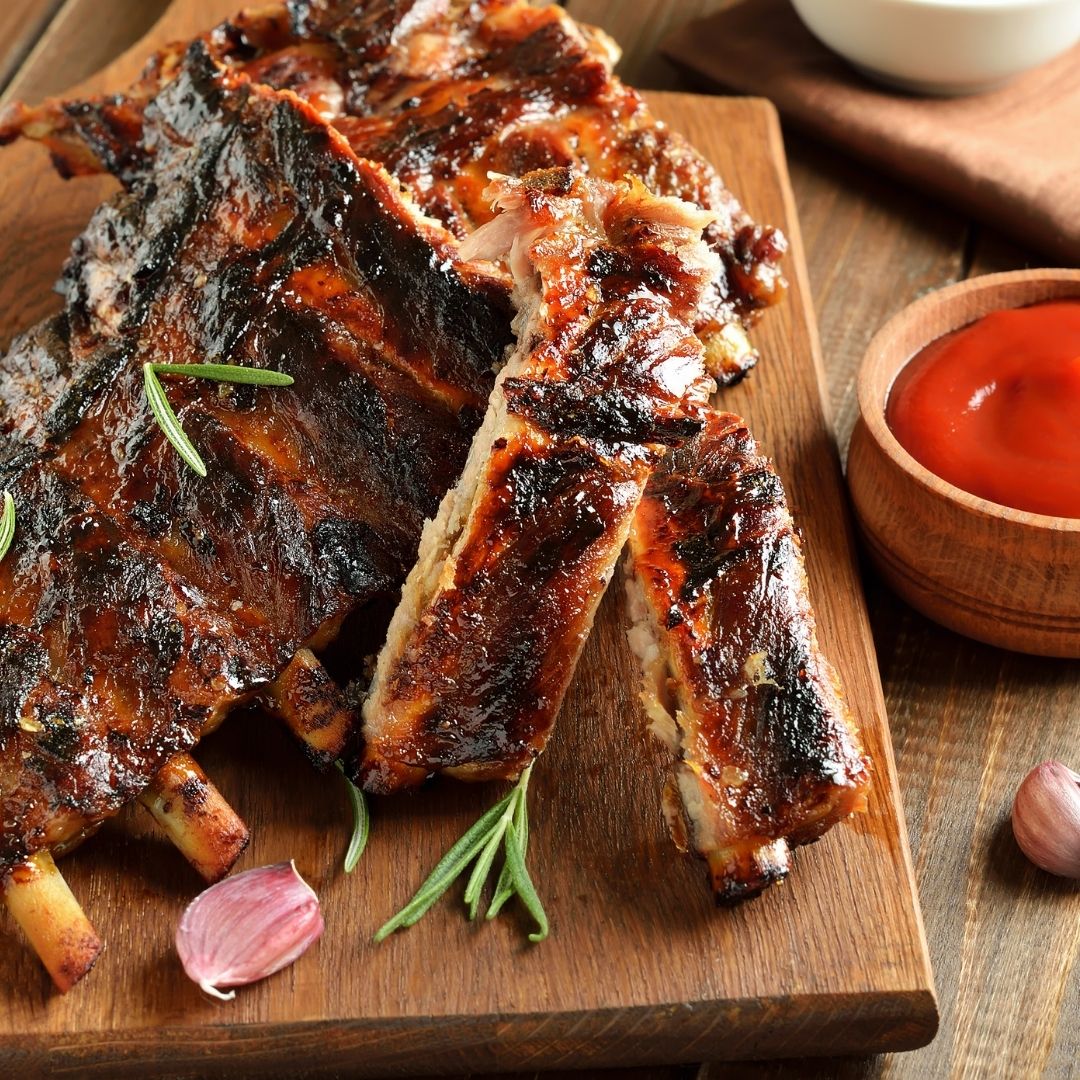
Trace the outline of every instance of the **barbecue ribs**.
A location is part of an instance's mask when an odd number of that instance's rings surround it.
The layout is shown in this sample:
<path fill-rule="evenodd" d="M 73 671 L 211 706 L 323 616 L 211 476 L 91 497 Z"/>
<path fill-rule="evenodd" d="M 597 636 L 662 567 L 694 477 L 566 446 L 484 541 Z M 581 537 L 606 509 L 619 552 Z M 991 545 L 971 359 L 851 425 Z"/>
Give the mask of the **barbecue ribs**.
<path fill-rule="evenodd" d="M 517 348 L 501 372 L 460 481 L 425 530 L 418 560 L 405 585 L 365 706 L 363 777 L 368 790 L 385 792 L 422 781 L 435 770 L 470 779 L 515 777 L 543 749 L 649 476 L 666 444 L 677 444 L 698 430 L 713 383 L 704 370 L 701 344 L 688 323 L 718 263 L 701 237 L 708 214 L 676 199 L 655 197 L 637 180 L 615 186 L 557 169 L 495 183 L 488 193 L 503 213 L 469 237 L 461 254 L 489 259 L 507 255 L 515 277 Z"/>
<path fill-rule="evenodd" d="M 628 634 L 646 680 L 643 700 L 652 731 L 674 756 L 673 772 L 664 801 L 675 843 L 706 859 L 717 900 L 728 902 L 751 896 L 787 875 L 789 847 L 810 842 L 865 803 L 869 772 L 834 672 L 819 650 L 800 548 L 780 480 L 739 417 L 713 413 L 701 435 L 674 454 L 651 483 L 629 534 L 626 584 L 633 627 Z"/>
<path fill-rule="evenodd" d="M 524 0 L 372 0 L 292 0 L 288 4 L 245 11 L 202 37 L 215 60 L 266 84 L 295 91 L 335 125 L 359 156 L 380 162 L 410 191 L 420 207 L 462 238 L 492 216 L 483 194 L 490 171 L 516 177 L 537 169 L 566 166 L 612 182 L 634 174 L 657 194 L 679 197 L 712 212 L 705 236 L 723 264 L 702 296 L 696 321 L 710 371 L 720 384 L 740 379 L 757 358 L 744 331 L 760 310 L 777 300 L 785 287 L 778 263 L 787 243 L 776 230 L 755 225 L 709 165 L 684 139 L 655 120 L 641 97 L 611 73 L 619 50 L 604 33 L 578 24 L 556 5 L 537 7 Z M 160 52 L 128 94 L 77 102 L 52 101 L 33 109 L 11 105 L 0 123 L 0 140 L 26 135 L 43 140 L 68 176 L 107 169 L 129 183 L 147 166 L 139 135 L 143 106 L 174 73 L 185 46 L 178 44 Z"/>
<path fill-rule="evenodd" d="M 345 615 L 377 594 L 395 591 L 414 560 L 421 526 L 458 475 L 484 403 L 481 390 L 512 336 L 505 282 L 460 262 L 452 236 L 420 215 L 381 167 L 358 160 L 338 135 L 295 98 L 217 70 L 198 44 L 146 113 L 144 137 L 154 162 L 152 174 L 100 208 L 76 244 L 62 279 L 65 312 L 18 340 L 0 364 L 0 487 L 11 490 L 17 506 L 16 540 L 0 568 L 0 871 L 7 893 L 39 878 L 16 869 L 71 844 L 145 788 L 175 754 L 184 753 L 233 706 L 259 692 L 278 698 L 324 760 L 339 756 L 353 716 L 335 708 L 331 681 L 312 678 L 310 651 L 333 635 Z M 285 371 L 296 379 L 289 389 L 227 388 L 185 378 L 167 378 L 170 403 L 210 466 L 205 480 L 190 472 L 154 423 L 143 393 L 143 363 L 221 361 Z M 71 983 L 70 956 L 51 964 L 59 985 Z"/>
<path fill-rule="evenodd" d="M 710 371 L 723 383 L 737 380 L 755 360 L 744 329 L 782 293 L 782 235 L 753 223 L 706 163 L 612 75 L 615 46 L 556 7 L 535 8 L 521 0 L 299 0 L 237 16 L 192 44 L 163 50 L 127 95 L 6 110 L 0 138 L 39 137 L 67 174 L 111 170 L 127 191 L 100 210 L 76 246 L 64 277 L 65 314 L 25 335 L 0 364 L 0 479 L 19 499 L 19 535 L 0 573 L 0 803 L 19 825 L 0 834 L 5 899 L 33 934 L 25 897 L 49 895 L 69 943 L 35 942 L 62 987 L 92 963 L 96 939 L 48 860 L 138 792 L 207 877 L 225 872 L 247 835 L 185 752 L 236 703 L 259 693 L 274 704 L 321 764 L 340 755 L 354 719 L 314 655 L 352 610 L 399 587 L 415 558 L 422 525 L 460 474 L 512 336 L 509 271 L 463 259 L 515 231 L 482 195 L 491 169 L 517 178 L 537 168 L 586 173 L 601 185 L 637 175 L 655 195 L 681 198 L 710 212 L 703 234 L 718 261 L 692 318 Z M 548 642 L 554 662 L 533 718 L 514 713 L 472 742 L 475 758 L 427 738 L 393 744 L 392 726 L 419 733 L 438 722 L 431 692 L 403 675 L 411 624 L 397 620 L 367 714 L 372 741 L 363 764 L 371 787 L 392 786 L 442 768 L 477 776 L 515 772 L 542 746 L 630 513 L 662 442 L 678 443 L 700 402 L 674 425 L 621 431 L 642 458 L 621 447 L 592 471 L 605 436 L 586 409 L 556 416 L 548 388 L 514 386 L 521 420 L 566 466 L 574 423 L 584 443 L 553 498 L 528 519 L 492 518 L 492 485 L 466 482 L 454 497 L 496 536 L 535 543 L 529 559 L 572 555 L 534 542 L 544 529 L 565 526 L 572 493 L 593 490 L 606 505 L 604 542 L 585 558 L 596 575 L 563 615 L 569 636 Z M 167 393 L 212 470 L 197 483 L 152 424 L 141 393 L 141 362 L 230 362 L 285 370 L 297 380 L 289 389 L 233 388 L 223 397 L 191 379 L 168 379 Z M 788 714 L 825 733 L 843 709 L 827 685 L 801 583 L 771 624 L 779 665 L 804 657 L 817 693 L 792 699 Z M 745 852 L 799 841 L 843 814 L 796 793 L 779 821 L 741 816 Z M 797 760 L 781 761 L 779 728 L 771 756 L 749 784 L 799 786 Z M 640 548 L 651 549 L 652 507 L 672 478 L 652 483 L 633 530 Z M 194 790 L 213 829 L 201 832 L 166 809 Z M 475 443 L 476 476 L 530 460 Z M 753 855 L 728 871 L 731 896 L 764 880 Z M 691 672 L 706 682 L 728 677 L 716 652 L 665 645 L 716 671 Z M 794 538 L 762 572 L 802 580 Z M 721 736 L 699 758 L 704 771 L 728 763 Z M 470 706 L 465 694 L 439 697 L 449 711 Z M 608 405 L 599 387 L 586 387 L 580 401 Z M 441 677 L 470 657 L 441 655 Z M 591 265 L 598 280 L 618 277 L 618 268 Z M 685 449 L 673 476 L 695 473 Z M 646 607 L 665 602 L 657 589 L 643 594 Z M 557 480 L 547 458 L 536 480 Z M 694 840 L 713 863 L 719 848 Z M 533 574 L 534 590 L 555 577 Z"/>

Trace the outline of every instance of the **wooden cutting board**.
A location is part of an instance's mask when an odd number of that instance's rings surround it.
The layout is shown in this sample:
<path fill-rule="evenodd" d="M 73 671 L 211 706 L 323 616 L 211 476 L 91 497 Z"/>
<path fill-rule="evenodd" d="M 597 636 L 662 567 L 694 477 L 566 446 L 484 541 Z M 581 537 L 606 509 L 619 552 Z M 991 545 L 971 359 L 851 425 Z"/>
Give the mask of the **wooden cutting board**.
<path fill-rule="evenodd" d="M 441 854 L 502 790 L 440 782 L 415 795 L 373 801 L 373 834 L 367 853 L 352 876 L 340 870 L 351 821 L 340 778 L 318 776 L 278 724 L 254 712 L 235 715 L 197 751 L 205 768 L 253 829 L 240 869 L 292 858 L 322 898 L 327 930 L 321 942 L 292 968 L 222 1004 L 208 999 L 184 977 L 172 944 L 177 920 L 201 883 L 141 810 L 130 809 L 61 865 L 108 947 L 91 975 L 67 997 L 58 996 L 6 913 L 0 915 L 0 1074 L 30 1076 L 61 1069 L 85 1075 L 403 1074 L 578 1067 L 900 1050 L 923 1045 L 936 1031 L 937 1013 L 873 646 L 859 580 L 838 456 L 822 397 L 823 375 L 805 268 L 776 113 L 765 100 L 648 94 L 655 111 L 708 156 L 757 220 L 781 225 L 791 240 L 788 298 L 753 335 L 764 359 L 747 382 L 724 395 L 724 405 L 746 415 L 764 448 L 777 459 L 807 544 L 809 573 L 826 650 L 840 671 L 877 772 L 868 814 L 798 853 L 790 882 L 732 911 L 713 907 L 700 864 L 676 855 L 662 822 L 659 796 L 666 763 L 644 737 L 620 589 L 609 591 L 548 751 L 533 772 L 529 863 L 553 925 L 550 940 L 530 947 L 518 914 L 474 926 L 463 917 L 458 888 L 418 926 L 375 947 L 371 932 L 406 900 Z M 113 185 L 100 179 L 63 183 L 52 175 L 40 147 L 19 144 L 0 153 L 0 340 L 58 306 L 49 292 L 70 241 Z M 148 38 L 93 80 L 93 88 L 121 88 L 159 43 L 199 31 L 230 13 L 236 0 L 178 0 Z"/>

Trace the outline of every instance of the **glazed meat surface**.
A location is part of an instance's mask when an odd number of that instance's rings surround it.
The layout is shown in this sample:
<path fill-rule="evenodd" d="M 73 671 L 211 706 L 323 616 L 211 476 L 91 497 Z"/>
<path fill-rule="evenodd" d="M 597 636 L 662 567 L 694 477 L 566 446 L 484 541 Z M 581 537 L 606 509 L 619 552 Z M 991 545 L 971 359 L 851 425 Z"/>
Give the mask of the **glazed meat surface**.
<path fill-rule="evenodd" d="M 519 177 L 536 168 L 567 167 L 613 182 L 634 174 L 657 194 L 676 196 L 712 212 L 705 236 L 721 260 L 717 273 L 702 297 L 695 322 L 711 373 L 721 383 L 738 380 L 756 360 L 744 330 L 760 309 L 776 301 L 784 288 L 778 262 L 787 244 L 777 231 L 754 224 L 714 171 L 682 138 L 655 120 L 641 97 L 611 74 L 618 50 L 604 34 L 576 23 L 558 6 L 535 7 L 526 0 L 373 0 L 294 0 L 286 5 L 246 11 L 204 36 L 215 58 L 258 81 L 297 92 L 338 128 L 359 155 L 382 163 L 407 187 L 422 208 L 461 238 L 492 217 L 483 193 L 490 172 Z M 131 94 L 84 102 L 51 102 L 38 109 L 10 108 L 0 130 L 0 139 L 27 133 L 49 144 L 61 169 L 70 174 L 106 169 L 130 182 L 146 164 L 138 136 L 142 106 L 173 73 L 182 45 L 159 53 Z"/>
<path fill-rule="evenodd" d="M 31 806 L 27 830 L 4 837 L 0 862 L 74 834 L 124 802 L 173 751 L 189 746 L 233 704 L 270 683 L 303 645 L 326 642 L 349 611 L 399 587 L 415 557 L 422 525 L 460 475 L 511 334 L 510 273 L 461 261 L 456 244 L 490 228 L 473 255 L 508 233 L 484 192 L 490 170 L 519 178 L 534 169 L 565 168 L 603 183 L 636 174 L 652 190 L 709 210 L 703 233 L 716 258 L 690 318 L 713 376 L 731 383 L 755 361 L 744 330 L 782 291 L 783 236 L 753 223 L 704 160 L 612 75 L 615 46 L 556 7 L 535 8 L 522 0 L 299 0 L 243 13 L 187 46 L 164 49 L 126 95 L 5 111 L 0 138 L 39 137 L 67 174 L 110 170 L 129 192 L 101 210 L 76 249 L 65 277 L 67 312 L 19 341 L 0 367 L 4 445 L 0 478 L 19 499 L 19 539 L 0 571 L 0 630 L 12 643 L 0 662 L 0 794 L 8 807 Z M 788 846 L 814 837 L 859 804 L 866 774 L 832 675 L 817 646 L 801 563 L 780 485 L 743 428 L 720 435 L 713 418 L 708 435 L 651 481 L 630 538 L 637 567 L 635 643 L 653 639 L 664 673 L 655 716 L 682 707 L 673 735 L 678 759 L 668 808 L 690 847 L 708 859 L 718 896 L 746 896 L 786 873 Z M 421 560 L 423 585 L 399 611 L 368 712 L 367 786 L 385 791 L 441 770 L 464 776 L 513 775 L 542 747 L 659 443 L 678 443 L 688 432 L 682 421 L 659 432 L 594 387 L 574 399 L 524 390 L 511 426 L 532 440 L 474 447 L 480 458 Z M 141 397 L 142 358 L 271 366 L 297 378 L 290 389 L 228 388 L 171 378 L 165 387 L 211 471 L 198 482 L 157 432 Z M 492 604 L 494 580 L 514 595 L 572 580 L 578 591 L 525 643 L 514 610 Z M 484 635 L 417 639 L 413 618 L 424 607 L 483 616 Z M 598 454 L 604 422 L 631 425 L 641 457 Z M 762 651 L 782 667 L 759 686 L 740 696 L 747 660 Z M 140 614 L 127 639 L 93 603 L 96 595 Z M 710 550 L 725 527 L 732 548 L 708 575 L 691 553 Z M 824 757 L 830 737 L 849 752 L 830 782 Z M 755 537 L 736 528 L 738 499 L 761 526 Z M 745 479 L 761 473 L 777 487 L 755 502 Z M 57 526 L 89 520 L 85 550 Z M 700 636 L 666 625 L 681 606 Z M 50 556 L 30 566 L 23 539 Z M 506 649 L 487 652 L 502 618 Z M 477 656 L 498 676 L 481 686 Z M 741 660 L 732 641 L 760 643 Z M 587 490 L 591 520 L 572 498 Z"/>
<path fill-rule="evenodd" d="M 398 586 L 415 557 L 421 526 L 459 474 L 484 403 L 483 390 L 512 335 L 505 284 L 458 262 L 450 234 L 415 211 L 381 167 L 357 160 L 346 144 L 298 99 L 218 71 L 198 44 L 146 113 L 145 136 L 154 171 L 100 209 L 75 247 L 62 279 L 66 311 L 18 340 L 0 364 L 0 487 L 11 490 L 18 510 L 15 542 L 0 566 L 0 866 L 75 837 L 135 795 L 173 753 L 187 749 L 232 705 L 271 683 L 303 644 L 325 641 L 351 609 Z M 166 441 L 146 405 L 142 363 L 224 362 L 284 371 L 296 380 L 291 388 L 236 387 L 162 375 L 169 400 L 209 469 L 205 480 L 194 475 Z"/>
<path fill-rule="evenodd" d="M 713 412 L 702 434 L 675 453 L 653 480 L 633 524 L 627 550 L 627 590 L 634 624 L 628 636 L 645 673 L 643 700 L 653 733 L 673 752 L 673 773 L 663 802 L 678 846 L 706 859 L 717 900 L 728 902 L 750 897 L 788 874 L 790 847 L 811 841 L 864 804 L 870 774 L 835 674 L 819 650 L 802 557 L 781 482 L 739 417 Z"/>
<path fill-rule="evenodd" d="M 462 476 L 424 532 L 418 561 L 405 585 L 365 706 L 363 777 L 368 790 L 388 792 L 442 772 L 470 779 L 513 778 L 543 750 L 646 483 L 666 444 L 676 445 L 696 431 L 713 385 L 704 370 L 701 345 L 689 324 L 717 261 L 700 237 L 707 214 L 678 200 L 653 197 L 638 180 L 613 186 L 558 169 L 497 182 L 489 193 L 503 213 L 467 241 L 462 255 L 497 257 L 507 253 L 515 278 L 518 348 L 500 374 Z"/>

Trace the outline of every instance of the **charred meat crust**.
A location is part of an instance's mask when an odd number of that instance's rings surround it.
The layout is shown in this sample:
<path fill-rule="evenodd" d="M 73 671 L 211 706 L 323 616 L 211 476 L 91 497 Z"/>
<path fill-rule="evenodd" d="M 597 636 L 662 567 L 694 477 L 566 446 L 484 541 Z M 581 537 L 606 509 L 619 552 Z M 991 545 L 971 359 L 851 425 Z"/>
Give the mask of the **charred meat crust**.
<path fill-rule="evenodd" d="M 615 186 L 577 178 L 568 170 L 550 170 L 492 186 L 507 215 L 474 235 L 476 253 L 495 255 L 507 245 L 516 277 L 518 345 L 493 391 L 484 423 L 474 441 L 462 479 L 424 531 L 419 560 L 409 576 L 364 708 L 366 741 L 361 771 L 367 789 L 387 793 L 441 771 L 469 780 L 514 776 L 542 751 L 644 488 L 663 447 L 696 431 L 712 385 L 703 368 L 701 346 L 687 322 L 715 265 L 701 237 L 700 210 L 651 196 L 636 182 Z"/>
<path fill-rule="evenodd" d="M 0 866 L 16 862 L 32 851 L 62 842 L 133 797 L 167 757 L 192 745 L 217 712 L 239 698 L 245 685 L 258 675 L 256 659 L 220 615 L 190 604 L 183 583 L 138 542 L 128 538 L 40 460 L 12 474 L 0 471 L 0 483 L 11 489 L 20 508 L 18 542 L 0 566 L 0 785 L 4 826 L 0 833 Z"/>
<path fill-rule="evenodd" d="M 526 447 L 517 441 L 496 449 L 485 476 L 488 497 L 471 522 L 470 535 L 454 567 L 452 580 L 443 583 L 411 634 L 403 652 L 373 687 L 362 774 L 367 789 L 384 793 L 418 782 L 436 772 L 450 771 L 463 778 L 485 779 L 515 775 L 543 749 L 591 623 L 593 606 L 625 538 L 625 524 L 641 494 L 643 467 L 599 460 L 590 450 L 552 444 Z"/>
<path fill-rule="evenodd" d="M 611 74 L 617 50 L 603 34 L 578 24 L 557 6 L 535 7 L 525 0 L 487 0 L 436 4 L 413 0 L 380 0 L 366 4 L 295 0 L 282 6 L 247 11 L 203 36 L 214 59 L 260 82 L 294 91 L 332 121 L 360 156 L 383 163 L 426 211 L 462 238 L 492 216 L 482 194 L 491 172 L 519 177 L 533 170 L 568 166 L 602 180 L 637 174 L 657 194 L 676 196 L 712 211 L 715 217 L 705 236 L 722 264 L 701 298 L 696 322 L 711 373 L 721 383 L 739 380 L 757 359 L 742 330 L 785 289 L 779 263 L 787 243 L 777 230 L 754 224 L 713 170 L 682 138 L 655 121 L 641 97 Z M 24 133 L 43 139 L 67 174 L 105 167 L 129 184 L 138 175 L 144 156 L 138 145 L 139 112 L 160 84 L 173 76 L 180 46 L 160 52 L 127 96 L 75 103 L 50 103 L 34 111 L 12 105 L 0 123 L 0 140 Z"/>
<path fill-rule="evenodd" d="M 672 455 L 652 481 L 633 525 L 628 550 L 631 602 L 636 625 L 630 637 L 647 673 L 646 700 L 655 730 L 675 754 L 676 831 L 686 834 L 689 846 L 708 861 L 717 900 L 730 901 L 753 895 L 788 872 L 787 847 L 812 841 L 864 802 L 870 772 L 833 670 L 819 649 L 802 559 L 781 481 L 738 417 L 712 413 L 702 434 Z"/>
<path fill-rule="evenodd" d="M 66 311 L 18 340 L 0 364 L 0 486 L 12 490 L 18 509 L 17 539 L 0 568 L 0 865 L 77 836 L 137 793 L 172 753 L 189 748 L 231 705 L 270 685 L 302 644 L 335 628 L 351 609 L 400 583 L 414 558 L 422 523 L 461 470 L 494 368 L 511 338 L 504 282 L 456 260 L 452 236 L 416 212 L 382 168 L 363 161 L 301 101 L 218 70 L 197 43 L 145 114 L 143 130 L 155 167 L 100 210 L 74 246 L 62 283 Z M 164 377 L 170 402 L 210 467 L 207 479 L 197 480 L 167 443 L 148 411 L 142 387 L 142 362 L 233 362 L 285 370 L 295 386 L 272 391 Z"/>

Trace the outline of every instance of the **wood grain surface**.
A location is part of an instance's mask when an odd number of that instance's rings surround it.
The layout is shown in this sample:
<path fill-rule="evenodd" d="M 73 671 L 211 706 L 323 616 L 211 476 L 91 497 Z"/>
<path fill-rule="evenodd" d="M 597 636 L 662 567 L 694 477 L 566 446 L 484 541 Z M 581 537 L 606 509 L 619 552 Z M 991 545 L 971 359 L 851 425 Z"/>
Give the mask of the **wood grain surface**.
<path fill-rule="evenodd" d="M 373 840 L 358 870 L 348 879 L 339 870 L 348 829 L 344 790 L 309 770 L 287 736 L 257 712 L 235 716 L 199 750 L 203 765 L 255 834 L 244 867 L 292 858 L 322 897 L 328 930 L 320 945 L 286 973 L 245 991 L 228 1007 L 209 1001 L 182 976 L 171 942 L 178 915 L 198 887 L 191 872 L 138 812 L 125 813 L 64 863 L 66 875 L 108 945 L 89 980 L 65 998 L 57 997 L 7 921 L 0 963 L 0 1041 L 9 1071 L 73 1070 L 83 1074 L 189 1074 L 329 1070 L 359 1074 L 658 1062 L 911 1047 L 932 1037 L 936 1016 L 870 634 L 857 578 L 836 452 L 819 393 L 820 362 L 776 116 L 762 101 L 654 95 L 656 110 L 714 159 L 757 217 L 783 226 L 793 240 L 789 297 L 756 337 L 769 361 L 761 375 L 728 396 L 730 406 L 744 412 L 789 484 L 796 518 L 809 537 L 808 568 L 824 641 L 845 682 L 877 774 L 868 815 L 800 854 L 790 884 L 732 912 L 714 909 L 699 866 L 674 855 L 658 806 L 664 762 L 645 741 L 619 590 L 606 599 L 551 747 L 534 773 L 532 863 L 552 921 L 553 937 L 538 948 L 525 945 L 516 918 L 470 926 L 454 903 L 441 905 L 420 925 L 376 948 L 370 932 L 409 895 L 428 868 L 495 795 L 495 789 L 439 784 L 412 798 L 375 801 Z M 37 318 L 66 244 L 106 185 L 98 182 L 65 184 L 48 176 L 39 148 L 17 145 L 0 158 L 0 254 L 3 336 Z M 186 33 L 231 10 L 223 0 L 182 0 L 158 36 Z M 120 85 L 138 64 L 130 55 L 97 84 Z"/>
<path fill-rule="evenodd" d="M 1036 871 L 1019 854 L 1008 830 L 1009 805 L 1016 785 L 1031 763 L 1052 756 L 1080 764 L 1080 663 L 1033 659 L 978 645 L 939 628 L 906 607 L 869 574 L 864 579 L 892 729 L 942 1016 L 941 1030 L 931 1045 L 915 1052 L 855 1058 L 622 1069 L 606 1074 L 629 1080 L 826 1080 L 923 1080 L 940 1077 L 1044 1077 L 1058 1080 L 1077 1075 L 1080 1042 L 1080 890 Z M 977 274 L 1043 264 L 1043 259 L 892 181 L 792 132 L 784 133 L 819 325 L 833 417 L 843 447 L 856 415 L 855 373 L 870 338 L 889 316 L 926 291 Z M 160 13 L 166 0 L 66 0 L 64 26 L 49 25 L 48 47 L 34 51 L 3 92 L 31 99 L 61 90 L 95 71 Z M 687 89 L 687 84 L 655 48 L 662 34 L 680 22 L 723 6 L 724 0 L 568 0 L 571 13 L 610 28 L 627 53 L 621 70 L 635 85 Z M 302 1058 L 283 1066 L 295 1077 L 305 1075 Z M 7 57 L 12 40 L 3 38 L 0 53 Z M 15 296 L 16 313 L 28 298 Z M 517 1079 L 537 1075 L 532 1066 Z"/>
<path fill-rule="evenodd" d="M 0 55 L 0 87 L 7 83 L 26 59 L 27 55 L 40 38 L 59 7 L 61 0 L 23 0 L 19 3 L 6 4 L 0 8 L 0 41 L 2 48 Z"/>

